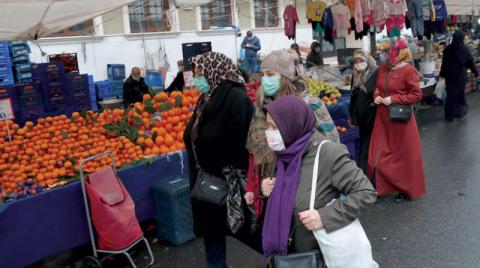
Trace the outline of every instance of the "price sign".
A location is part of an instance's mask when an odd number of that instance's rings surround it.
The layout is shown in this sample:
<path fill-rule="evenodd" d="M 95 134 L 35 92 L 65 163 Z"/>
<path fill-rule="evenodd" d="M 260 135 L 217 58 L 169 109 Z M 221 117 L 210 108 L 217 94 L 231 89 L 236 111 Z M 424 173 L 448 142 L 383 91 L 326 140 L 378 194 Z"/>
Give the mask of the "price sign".
<path fill-rule="evenodd" d="M 0 120 L 14 120 L 15 118 L 12 102 L 11 98 L 3 98 L 5 99 L 0 99 Z"/>

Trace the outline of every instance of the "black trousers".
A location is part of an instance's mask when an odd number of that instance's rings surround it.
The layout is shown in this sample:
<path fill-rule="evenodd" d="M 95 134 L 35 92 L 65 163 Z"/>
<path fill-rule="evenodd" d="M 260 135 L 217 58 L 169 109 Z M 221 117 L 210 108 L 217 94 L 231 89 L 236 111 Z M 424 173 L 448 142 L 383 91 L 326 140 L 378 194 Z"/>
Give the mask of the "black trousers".
<path fill-rule="evenodd" d="M 220 236 L 212 237 L 204 237 L 204 242 L 206 254 L 207 268 L 227 268 L 226 258 L 227 260 L 226 236 Z M 242 229 L 236 234 L 230 235 L 235 238 L 259 253 L 263 255 L 262 243 L 261 230 L 256 231 L 255 233 L 251 233 L 246 230 L 248 229 Z"/>

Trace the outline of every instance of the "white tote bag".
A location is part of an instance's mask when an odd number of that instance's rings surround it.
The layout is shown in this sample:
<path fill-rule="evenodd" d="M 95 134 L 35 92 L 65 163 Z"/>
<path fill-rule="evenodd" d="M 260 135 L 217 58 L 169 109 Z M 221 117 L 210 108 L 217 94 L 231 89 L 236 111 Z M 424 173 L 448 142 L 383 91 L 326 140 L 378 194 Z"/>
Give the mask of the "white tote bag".
<path fill-rule="evenodd" d="M 380 266 L 373 260 L 371 246 L 364 230 L 359 220 L 355 219 L 352 223 L 336 231 L 329 233 L 326 232 L 324 228 L 313 231 L 315 237 L 319 245 L 326 264 L 328 268 L 376 268 Z M 320 152 L 322 145 L 329 141 L 322 141 L 317 151 L 314 165 L 309 209 L 314 209 L 314 204 L 316 192 L 318 175 L 319 159 Z M 333 200 L 326 206 L 333 204 L 335 200 Z"/>

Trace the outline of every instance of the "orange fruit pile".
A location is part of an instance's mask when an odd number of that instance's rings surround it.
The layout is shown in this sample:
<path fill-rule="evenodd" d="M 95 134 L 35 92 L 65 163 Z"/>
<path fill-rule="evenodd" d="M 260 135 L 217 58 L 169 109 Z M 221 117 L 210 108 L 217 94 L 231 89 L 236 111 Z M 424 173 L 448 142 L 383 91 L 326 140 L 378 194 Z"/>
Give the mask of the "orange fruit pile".
<path fill-rule="evenodd" d="M 185 90 L 184 92 L 160 93 L 154 96 L 145 95 L 142 103 L 137 103 L 127 110 L 120 109 L 106 110 L 101 113 L 86 112 L 81 114 L 75 111 L 69 119 L 66 115 L 38 119 L 37 123 L 26 122 L 23 128 L 10 121 L 0 121 L 0 137 L 6 137 L 10 134 L 11 140 L 0 138 L 0 185 L 3 195 L 20 191 L 26 182 L 30 185 L 43 187 L 55 185 L 61 180 L 78 176 L 79 164 L 82 159 L 110 150 L 113 152 L 116 168 L 120 167 L 138 160 L 144 156 L 161 155 L 184 149 L 183 138 L 183 132 L 195 106 L 200 94 L 197 90 Z M 90 173 L 112 164 L 111 156 L 106 155 L 85 164 L 84 171 Z"/>

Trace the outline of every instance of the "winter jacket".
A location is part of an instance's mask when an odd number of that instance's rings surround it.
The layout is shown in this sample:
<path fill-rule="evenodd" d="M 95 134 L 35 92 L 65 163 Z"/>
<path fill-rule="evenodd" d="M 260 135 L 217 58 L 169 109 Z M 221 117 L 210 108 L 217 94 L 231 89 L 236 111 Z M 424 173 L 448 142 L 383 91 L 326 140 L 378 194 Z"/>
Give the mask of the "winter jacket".
<path fill-rule="evenodd" d="M 229 81 L 223 81 L 214 92 L 203 112 L 199 123 L 198 136 L 195 142 L 197 159 L 202 169 L 211 174 L 222 177 L 222 168 L 229 166 L 247 171 L 248 167 L 248 152 L 245 147 L 249 125 L 252 119 L 254 107 L 246 92 L 244 85 Z M 192 208 L 194 223 L 194 231 L 197 236 L 223 236 L 228 234 L 227 213 L 226 206 L 220 207 L 192 199 Z M 192 128 L 197 116 L 196 110 L 185 130 L 184 139 L 188 155 L 190 182 L 191 188 L 195 183 L 197 174 L 196 163 L 191 140 Z M 202 94 L 200 101 L 204 98 Z"/>
<path fill-rule="evenodd" d="M 126 107 L 137 102 L 142 102 L 143 100 L 143 95 L 148 93 L 148 86 L 147 86 L 143 77 L 138 81 L 134 80 L 131 76 L 124 82 L 123 89 L 123 99 L 125 107 Z"/>
<path fill-rule="evenodd" d="M 245 58 L 257 58 L 257 52 L 261 50 L 261 44 L 259 38 L 255 36 L 254 35 L 252 39 L 249 39 L 247 36 L 243 41 L 241 46 L 244 50 L 245 48 Z M 252 47 L 247 47 L 247 43 L 248 44 L 252 45 Z"/>
<path fill-rule="evenodd" d="M 320 153 L 319 170 L 314 207 L 319 213 L 327 233 L 333 232 L 346 226 L 359 217 L 362 211 L 368 206 L 372 204 L 376 201 L 377 194 L 369 180 L 361 170 L 350 157 L 348 152 L 345 146 L 339 143 L 332 142 L 328 142 L 323 145 Z M 311 139 L 304 152 L 301 167 L 301 178 L 296 194 L 292 229 L 295 228 L 293 232 L 293 241 L 290 252 L 301 252 L 309 250 L 318 249 L 318 244 L 312 232 L 307 230 L 298 218 L 298 213 L 309 209 L 309 205 L 314 162 L 318 146 L 323 139 L 318 132 Z M 334 199 L 336 199 L 332 205 L 325 206 Z M 340 194 L 344 195 L 346 199 L 340 200 Z"/>

